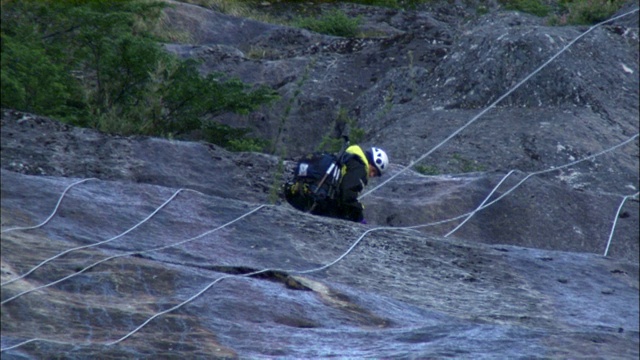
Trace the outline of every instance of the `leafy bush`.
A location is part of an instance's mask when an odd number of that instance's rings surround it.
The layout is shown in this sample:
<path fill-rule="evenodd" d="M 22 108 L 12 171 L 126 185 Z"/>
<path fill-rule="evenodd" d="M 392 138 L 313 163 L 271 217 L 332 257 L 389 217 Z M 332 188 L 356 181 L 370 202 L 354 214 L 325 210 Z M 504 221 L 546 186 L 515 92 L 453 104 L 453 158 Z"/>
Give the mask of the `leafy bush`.
<path fill-rule="evenodd" d="M 175 70 L 166 76 L 166 80 L 157 93 L 162 97 L 165 113 L 157 118 L 160 127 L 175 133 L 180 133 L 200 128 L 200 119 L 206 116 L 214 116 L 231 111 L 242 114 L 247 114 L 256 109 L 259 105 L 276 99 L 277 95 L 274 91 L 264 85 L 254 89 L 237 79 L 224 79 L 221 73 L 213 73 L 204 77 L 200 75 L 197 69 L 197 61 L 189 60 L 179 64 Z"/>
<path fill-rule="evenodd" d="M 611 17 L 624 4 L 624 0 L 560 0 L 561 10 L 561 15 L 553 18 L 551 22 L 560 25 L 590 25 L 598 23 Z"/>
<path fill-rule="evenodd" d="M 551 9 L 540 0 L 499 0 L 504 5 L 506 9 L 520 11 L 533 14 L 537 16 L 544 17 L 548 15 Z"/>
<path fill-rule="evenodd" d="M 415 165 L 414 168 L 418 173 L 425 175 L 437 175 L 440 173 L 437 167 L 429 165 Z"/>
<path fill-rule="evenodd" d="M 549 16 L 549 22 L 553 25 L 591 25 L 605 20 L 613 15 L 624 4 L 625 0 L 561 0 L 552 2 L 541 0 L 499 0 L 507 9 L 520 11 L 533 14 L 542 17 Z M 553 4 L 553 10 L 549 4 Z"/>
<path fill-rule="evenodd" d="M 350 2 L 362 4 L 366 5 L 383 7 L 394 8 L 400 8 L 401 6 L 400 2 L 397 0 L 352 0 L 354 1 L 350 1 Z"/>
<path fill-rule="evenodd" d="M 333 9 L 317 19 L 313 18 L 301 18 L 294 22 L 296 26 L 320 33 L 337 36 L 346 37 L 355 37 L 358 33 L 358 28 L 361 22 L 361 17 L 349 18 L 342 10 Z"/>
<path fill-rule="evenodd" d="M 451 163 L 457 164 L 461 171 L 465 173 L 471 172 L 484 171 L 485 167 L 477 163 L 477 161 L 473 161 L 465 158 L 461 155 L 457 153 L 452 154 L 452 159 Z"/>
<path fill-rule="evenodd" d="M 66 100 L 74 95 L 79 95 L 79 91 L 74 82 L 65 75 L 65 65 L 49 62 L 45 49 L 27 41 L 20 41 L 11 37 L 2 36 L 1 79 L 1 106 L 28 110 L 38 113 L 73 116 L 77 112 L 81 112 L 82 107 L 73 109 L 73 104 Z"/>
<path fill-rule="evenodd" d="M 375 6 L 394 8 L 399 9 L 404 8 L 411 9 L 415 9 L 419 5 L 424 3 L 433 2 L 435 1 L 431 0 L 352 0 L 343 2 L 350 2 L 368 5 Z"/>
<path fill-rule="evenodd" d="M 196 61 L 181 61 L 164 50 L 152 30 L 160 17 L 164 2 L 141 0 L 104 1 L 100 0 L 78 0 L 70 1 L 36 0 L 12 1 L 2 0 L 1 34 L 2 106 L 49 116 L 81 126 L 90 126 L 109 133 L 169 136 L 203 128 L 202 120 L 225 112 L 248 113 L 278 97 L 269 87 L 253 87 L 238 80 L 225 78 L 222 74 L 200 75 Z M 237 148 L 247 147 L 248 143 L 236 138 L 237 143 L 226 141 L 227 146 Z"/>
<path fill-rule="evenodd" d="M 204 137 L 206 141 L 216 144 L 232 151 L 247 151 L 260 152 L 269 146 L 268 141 L 260 139 L 252 138 L 247 136 L 251 131 L 251 129 L 245 128 L 234 128 L 227 125 L 215 123 L 208 123 L 203 126 Z"/>
<path fill-rule="evenodd" d="M 321 151 L 326 151 L 334 153 L 338 152 L 342 147 L 344 143 L 344 139 L 340 135 L 336 136 L 335 134 L 343 134 L 347 133 L 351 144 L 357 144 L 364 140 L 365 136 L 365 130 L 357 126 L 356 120 L 348 116 L 346 108 L 340 108 L 336 117 L 334 124 L 334 130 L 332 131 L 335 135 L 324 135 L 317 149 Z"/>

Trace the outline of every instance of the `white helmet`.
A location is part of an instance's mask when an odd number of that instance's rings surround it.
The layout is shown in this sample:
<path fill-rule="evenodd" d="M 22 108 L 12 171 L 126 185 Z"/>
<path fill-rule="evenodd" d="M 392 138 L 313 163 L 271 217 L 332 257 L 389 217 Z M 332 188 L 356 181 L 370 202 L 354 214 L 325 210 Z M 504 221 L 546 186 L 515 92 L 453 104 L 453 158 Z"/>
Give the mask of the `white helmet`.
<path fill-rule="evenodd" d="M 389 163 L 388 157 L 386 153 L 382 150 L 380 148 L 372 147 L 370 150 L 372 160 L 374 165 L 381 175 L 387 170 Z"/>

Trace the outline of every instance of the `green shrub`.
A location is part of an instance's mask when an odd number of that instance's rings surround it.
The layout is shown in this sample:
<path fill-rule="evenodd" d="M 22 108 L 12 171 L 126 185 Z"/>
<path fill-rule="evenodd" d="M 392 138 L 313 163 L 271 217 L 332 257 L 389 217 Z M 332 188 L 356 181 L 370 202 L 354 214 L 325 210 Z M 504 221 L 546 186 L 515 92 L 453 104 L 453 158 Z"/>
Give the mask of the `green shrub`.
<path fill-rule="evenodd" d="M 551 21 L 553 24 L 564 25 L 590 25 L 598 23 L 611 17 L 624 4 L 624 0 L 560 0 L 561 10 L 561 15 L 552 18 Z"/>
<path fill-rule="evenodd" d="M 273 174 L 273 180 L 269 190 L 269 195 L 268 199 L 270 204 L 276 204 L 280 202 L 283 196 L 283 182 L 285 175 L 285 167 L 283 157 L 279 157 L 278 163 L 276 168 Z"/>
<path fill-rule="evenodd" d="M 397 0 L 352 0 L 354 1 L 350 1 L 350 2 L 362 4 L 366 5 L 383 7 L 394 8 L 400 8 L 401 6 L 400 2 Z"/>
<path fill-rule="evenodd" d="M 313 18 L 300 18 L 295 21 L 293 25 L 319 33 L 344 37 L 355 37 L 358 33 L 358 28 L 361 22 L 361 17 L 352 18 L 348 17 L 342 10 L 333 9 L 317 19 Z"/>
<path fill-rule="evenodd" d="M 346 108 L 340 108 L 333 125 L 333 129 L 332 133 L 337 133 L 342 134 L 347 133 L 351 144 L 358 144 L 363 141 L 366 133 L 365 130 L 357 126 L 356 120 L 348 116 Z M 341 149 L 344 143 L 344 139 L 341 137 L 337 137 L 333 135 L 324 135 L 318 147 L 319 151 L 326 151 L 336 153 Z"/>
<path fill-rule="evenodd" d="M 485 167 L 472 160 L 464 158 L 461 154 L 455 153 L 452 156 L 452 163 L 457 164 L 460 170 L 465 173 L 471 172 L 484 171 Z"/>
<path fill-rule="evenodd" d="M 532 14 L 540 17 L 544 17 L 548 15 L 551 9 L 540 0 L 499 0 L 500 3 L 504 5 L 506 9 L 519 11 Z"/>
<path fill-rule="evenodd" d="M 11 107 L 37 113 L 46 113 L 65 116 L 73 113 L 70 102 L 66 101 L 74 94 L 79 94 L 73 80 L 66 77 L 64 65 L 49 61 L 46 50 L 36 43 L 21 41 L 10 36 L 2 36 L 1 83 L 1 107 Z"/>
<path fill-rule="evenodd" d="M 533 14 L 542 17 L 549 16 L 549 23 L 553 25 L 591 25 L 607 19 L 613 15 L 624 4 L 625 0 L 560 0 L 556 2 L 551 2 L 543 0 L 498 0 L 507 9 L 520 11 Z M 555 4 L 553 10 L 549 4 Z"/>
<path fill-rule="evenodd" d="M 216 123 L 206 123 L 202 128 L 204 135 L 204 139 L 209 142 L 233 151 L 247 151 L 260 152 L 269 146 L 268 141 L 247 136 L 253 130 L 246 128 L 234 128 L 227 125 Z"/>
<path fill-rule="evenodd" d="M 90 126 L 109 133 L 169 136 L 203 128 L 202 118 L 210 118 L 225 112 L 248 113 L 277 98 L 277 93 L 268 87 L 255 87 L 216 73 L 201 77 L 196 61 L 182 61 L 164 50 L 153 30 L 166 3 L 157 1 L 137 0 L 106 1 L 100 0 L 78 0 L 70 1 L 36 0 L 10 1 L 2 0 L 1 44 L 2 106 L 49 116 L 81 126 Z M 222 143 L 234 149 L 257 149 L 261 142 L 240 136 Z"/>
<path fill-rule="evenodd" d="M 417 6 L 425 3 L 434 2 L 434 0 L 352 0 L 343 2 L 350 2 L 368 5 L 375 6 L 392 8 L 401 9 L 415 9 Z"/>
<path fill-rule="evenodd" d="M 164 108 L 164 115 L 155 118 L 157 126 L 162 130 L 174 133 L 182 133 L 202 127 L 200 119 L 206 116 L 211 117 L 227 112 L 234 112 L 242 114 L 248 114 L 262 104 L 275 100 L 278 96 L 276 92 L 265 86 L 253 88 L 237 79 L 225 79 L 221 73 L 214 73 L 204 76 L 199 74 L 196 61 L 188 60 L 179 64 L 174 71 L 169 73 L 157 93 L 161 97 Z"/>
<path fill-rule="evenodd" d="M 437 175 L 440 173 L 437 167 L 429 165 L 415 165 L 414 168 L 418 173 L 425 175 Z"/>

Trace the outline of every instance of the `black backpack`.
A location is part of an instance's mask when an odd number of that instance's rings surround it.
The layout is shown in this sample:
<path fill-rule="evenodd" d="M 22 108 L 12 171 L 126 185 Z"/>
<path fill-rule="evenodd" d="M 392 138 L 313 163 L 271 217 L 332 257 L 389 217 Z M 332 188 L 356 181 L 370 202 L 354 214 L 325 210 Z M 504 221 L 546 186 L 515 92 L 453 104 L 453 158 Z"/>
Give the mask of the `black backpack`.
<path fill-rule="evenodd" d="M 317 198 L 333 198 L 341 176 L 340 162 L 337 156 L 329 153 L 314 153 L 306 156 L 299 160 L 294 169 L 293 178 L 295 182 L 300 182 L 309 185 L 309 188 Z"/>
<path fill-rule="evenodd" d="M 345 137 L 345 143 L 342 149 L 338 155 L 324 152 L 316 152 L 305 156 L 298 161 L 293 170 L 291 180 L 285 184 L 284 189 L 285 198 L 291 205 L 300 210 L 305 211 L 311 211 L 316 206 L 318 202 L 329 201 L 335 199 L 341 179 L 341 170 L 342 164 L 341 160 L 348 145 L 348 139 Z"/>

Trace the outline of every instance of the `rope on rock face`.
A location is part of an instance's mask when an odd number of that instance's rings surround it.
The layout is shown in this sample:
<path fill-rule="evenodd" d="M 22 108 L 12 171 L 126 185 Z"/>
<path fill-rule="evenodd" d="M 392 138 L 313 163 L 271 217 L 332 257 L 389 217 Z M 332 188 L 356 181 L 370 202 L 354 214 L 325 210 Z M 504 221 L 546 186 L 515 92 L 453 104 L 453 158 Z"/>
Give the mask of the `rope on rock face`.
<path fill-rule="evenodd" d="M 133 251 L 111 256 L 91 264 L 76 272 L 60 279 L 25 291 L 6 299 L 0 303 L 1 306 L 20 297 L 29 293 L 49 287 L 74 277 L 104 262 L 117 258 L 163 250 L 196 240 L 228 226 L 236 222 L 269 205 L 264 204 L 214 229 L 205 232 L 195 237 L 191 238 L 175 243 L 155 248 L 139 251 Z"/>
<path fill-rule="evenodd" d="M 316 268 L 305 270 L 275 269 L 264 269 L 245 274 L 235 275 L 225 275 L 218 278 L 210 283 L 188 299 L 169 309 L 156 313 L 133 330 L 119 339 L 108 343 L 105 345 L 114 345 L 123 341 L 138 331 L 154 319 L 164 314 L 174 311 L 196 299 L 220 281 L 230 278 L 244 278 L 253 276 L 268 272 L 275 272 L 288 273 L 303 274 L 315 272 L 323 270 L 333 265 L 341 260 L 349 254 L 368 233 L 386 229 L 398 230 L 400 228 L 390 227 L 380 227 L 378 228 L 370 229 L 364 232 L 351 246 L 348 250 L 335 260 L 325 265 Z"/>
<path fill-rule="evenodd" d="M 34 342 L 38 342 L 38 341 L 56 344 L 62 345 L 85 346 L 90 346 L 96 344 L 91 342 L 74 342 L 72 343 L 63 341 L 41 338 L 33 338 L 7 347 L 1 349 L 0 352 L 8 351 L 25 345 Z"/>
<path fill-rule="evenodd" d="M 27 227 L 17 227 L 5 229 L 0 231 L 0 234 L 3 233 L 20 230 L 29 230 L 38 228 L 43 226 L 51 220 L 56 213 L 65 195 L 70 189 L 76 185 L 92 180 L 99 180 L 95 178 L 88 178 L 75 182 L 68 186 L 66 188 L 61 195 L 53 211 L 49 217 L 44 221 L 38 225 Z"/>
<path fill-rule="evenodd" d="M 530 173 L 513 187 L 503 194 L 488 204 L 479 206 L 477 209 L 470 213 L 469 212 L 469 217 L 477 212 L 486 208 L 492 205 L 506 196 L 512 192 L 523 183 L 528 179 L 533 176 L 554 171 L 573 166 L 579 163 L 596 158 L 597 157 L 613 151 L 620 147 L 624 146 L 637 138 L 640 134 L 635 134 L 635 135 L 620 143 L 610 148 L 604 150 L 592 155 L 557 167 L 553 167 L 548 169 L 534 172 Z M 496 186 L 491 193 L 493 193 L 497 188 Z M 453 219 L 448 219 L 447 222 L 452 220 Z M 441 223 L 433 223 L 436 225 Z M 451 235 L 450 234 L 444 235 L 446 236 Z M 455 218 L 456 221 L 459 217 Z M 497 186 L 500 186 L 500 182 Z M 492 195 L 490 193 L 489 198 Z M 466 214 L 462 216 L 466 216 Z M 615 222 L 614 225 L 615 228 Z"/>
<path fill-rule="evenodd" d="M 612 151 L 627 144 L 637 138 L 640 134 L 636 134 L 623 142 L 593 155 L 572 162 L 564 165 L 528 174 L 527 176 L 496 199 L 486 204 L 480 206 L 473 211 L 456 217 L 436 222 L 403 227 L 379 227 L 367 230 L 340 256 L 331 262 L 319 267 L 306 270 L 265 269 L 245 274 L 237 275 L 226 275 L 219 278 L 210 283 L 195 294 L 179 304 L 168 309 L 155 314 L 124 336 L 112 342 L 104 343 L 104 345 L 114 345 L 123 341 L 137 332 L 156 318 L 165 314 L 176 310 L 193 301 L 219 282 L 228 278 L 237 278 L 248 277 L 271 271 L 277 272 L 301 274 L 306 274 L 320 271 L 329 268 L 343 259 L 362 241 L 367 234 L 376 231 L 391 230 L 395 231 L 402 230 L 412 230 L 424 227 L 433 226 L 449 222 L 468 217 L 494 204 L 512 192 L 523 183 L 532 176 L 558 170 L 575 165 L 581 162 L 589 160 Z M 263 204 L 249 212 L 217 228 L 204 233 L 194 238 L 160 248 L 143 251 L 133 252 L 123 254 L 104 259 L 85 268 L 78 272 L 78 274 L 83 272 L 101 263 L 117 257 L 144 253 L 178 245 L 198 238 L 229 225 L 269 205 Z M 43 341 L 57 343 L 63 343 L 46 339 L 35 338 L 4 348 L 0 349 L 0 352 L 16 348 L 35 341 Z M 27 291 L 29 292 L 34 291 L 54 284 L 76 275 L 72 275 L 41 287 Z M 65 343 L 63 344 L 80 345 L 95 345 L 95 343 Z M 3 304 L 25 294 L 23 293 L 4 301 Z M 501 180 L 487 198 L 502 184 Z"/>
<path fill-rule="evenodd" d="M 232 224 L 263 208 L 272 205 L 263 204 L 239 217 L 220 226 L 195 237 L 173 244 L 153 249 L 142 251 L 131 252 L 110 257 L 97 262 L 84 268 L 76 273 L 52 283 L 26 291 L 2 302 L 3 304 L 27 293 L 50 286 L 65 280 L 83 272 L 99 264 L 118 257 L 128 256 L 147 252 L 156 251 L 172 247 L 191 241 L 195 240 Z M 104 345 L 114 345 L 125 340 L 145 326 L 154 319 L 162 315 L 173 311 L 194 300 L 218 282 L 228 277 L 233 277 L 236 275 L 230 275 L 219 278 L 197 293 L 181 303 L 171 308 L 155 314 L 129 333 L 121 338 L 112 342 L 104 343 Z M 61 344 L 80 345 L 94 345 L 98 342 L 80 343 L 71 343 L 39 338 L 33 338 L 8 347 L 0 349 L 0 353 L 9 350 L 37 341 L 41 341 Z M 268 271 L 267 269 L 249 274 L 244 274 L 246 277 Z"/>
<path fill-rule="evenodd" d="M 612 147 L 599 152 L 595 154 L 589 156 L 569 163 L 564 165 L 530 173 L 513 187 L 499 197 L 487 204 L 481 207 L 480 210 L 488 207 L 492 205 L 509 194 L 513 191 L 528 179 L 533 176 L 555 171 L 565 168 L 570 167 L 582 162 L 593 159 L 597 157 L 613 151 L 631 142 L 637 138 L 640 134 L 637 133 L 631 137 L 624 141 Z"/>
<path fill-rule="evenodd" d="M 606 257 L 608 253 L 614 232 L 620 213 L 625 202 L 630 198 L 637 198 L 640 193 L 640 192 L 636 192 L 635 194 L 631 195 L 624 196 L 616 212 L 607 244 L 605 251 L 603 255 Z"/>
<path fill-rule="evenodd" d="M 379 227 L 367 230 L 341 255 L 337 258 L 329 263 L 315 268 L 304 270 L 276 269 L 264 269 L 245 274 L 237 275 L 225 275 L 220 277 L 207 285 L 195 294 L 182 302 L 173 307 L 157 313 L 149 318 L 137 327 L 119 339 L 105 345 L 114 345 L 125 340 L 141 329 L 156 318 L 165 314 L 176 310 L 193 301 L 219 282 L 225 279 L 232 278 L 241 278 L 255 276 L 267 272 L 276 272 L 296 274 L 306 274 L 321 271 L 334 265 L 349 255 L 365 237 L 369 233 L 376 231 L 390 230 L 394 231 L 403 230 L 413 230 L 418 228 L 437 225 L 467 217 L 467 219 L 477 212 L 485 208 L 490 206 L 503 198 L 513 191 L 532 176 L 565 168 L 610 152 L 630 142 L 639 136 L 637 133 L 636 135 L 617 145 L 593 155 L 572 162 L 568 164 L 529 174 L 522 180 L 499 197 L 486 205 L 486 198 L 483 204 L 473 211 L 453 218 L 440 221 L 433 223 L 402 227 Z M 513 171 L 511 171 L 497 185 L 487 198 L 488 199 L 502 183 Z"/>
<path fill-rule="evenodd" d="M 181 303 L 171 308 L 155 314 L 129 333 L 116 341 L 106 343 L 106 345 L 114 345 L 126 339 L 141 329 L 154 319 L 169 312 L 176 310 L 194 300 L 223 279 L 234 277 L 247 277 L 270 271 L 278 271 L 303 274 L 320 271 L 329 267 L 340 261 L 350 253 L 369 232 L 384 230 L 405 230 L 434 225 L 467 217 L 467 219 L 478 211 L 490 206 L 512 192 L 531 176 L 561 169 L 595 157 L 620 147 L 638 137 L 637 134 L 628 140 L 607 150 L 580 160 L 559 167 L 531 173 L 513 187 L 492 202 L 480 206 L 472 212 L 440 222 L 406 227 L 381 227 L 367 230 L 352 244 L 348 250 L 335 260 L 327 264 L 317 268 L 299 271 L 295 270 L 277 270 L 266 269 L 242 275 L 229 275 L 223 276 L 210 283 L 197 293 Z M 519 87 L 530 78 L 546 66 L 579 39 L 597 27 L 638 11 L 636 9 L 593 26 L 570 42 L 559 52 L 505 94 L 436 146 L 406 167 L 360 197 L 361 198 L 378 189 L 432 153 L 478 119 Z M 9 347 L 0 349 L 0 353 L 35 341 L 44 341 L 58 343 L 62 342 L 45 339 L 31 339 Z M 223 227 L 238 220 L 267 205 L 261 206 L 229 223 L 225 224 Z M 135 252 L 121 255 L 126 256 L 143 252 Z M 84 344 L 88 343 L 72 343 L 72 345 Z M 502 180 L 492 192 L 502 183 Z M 492 195 L 490 194 L 483 203 Z M 99 262 L 90 266 L 96 266 Z M 106 259 L 100 262 L 108 261 Z"/>
<path fill-rule="evenodd" d="M 489 194 L 476 209 L 467 216 L 465 220 L 458 225 L 452 230 L 445 235 L 444 236 L 444 237 L 448 237 L 456 231 L 466 223 L 473 215 L 480 210 L 483 206 L 491 197 L 494 193 L 500 186 L 515 170 L 511 170 L 509 173 L 504 176 L 501 180 L 493 189 Z"/>
<path fill-rule="evenodd" d="M 375 187 L 361 195 L 359 198 L 363 198 L 378 189 L 421 161 L 465 129 L 507 97 L 522 85 L 539 72 L 564 52 L 577 41 L 593 30 L 602 25 L 616 20 L 629 15 L 633 13 L 638 12 L 639 8 L 637 8 L 628 12 L 610 19 L 601 22 L 592 26 L 587 30 L 572 40 L 548 60 L 540 66 L 491 104 L 475 116 L 469 121 L 438 144 L 437 145 L 404 168 Z"/>
<path fill-rule="evenodd" d="M 7 285 L 23 278 L 34 272 L 36 270 L 47 263 L 60 257 L 71 252 L 79 250 L 93 247 L 108 243 L 117 239 L 127 234 L 143 224 L 150 219 L 176 197 L 179 193 L 186 189 L 179 189 L 167 200 L 159 207 L 149 215 L 143 220 L 131 228 L 120 234 L 116 236 L 109 239 L 92 244 L 77 247 L 66 250 L 56 255 L 45 260 L 25 273 L 17 277 L 0 284 L 0 287 Z M 64 192 L 60 198 L 59 204 L 65 194 Z M 55 214 L 55 210 L 51 215 L 47 221 Z M 0 305 L 4 304 L 6 302 L 2 302 Z M 44 225 L 45 223 L 40 225 Z"/>
<path fill-rule="evenodd" d="M 549 172 L 555 171 L 578 164 L 578 163 L 586 161 L 613 151 L 629 143 L 638 137 L 640 134 L 637 134 L 621 143 L 597 153 L 561 166 L 551 168 L 544 170 L 531 173 L 524 178 L 496 199 L 487 204 L 484 204 L 491 196 L 508 176 L 514 172 L 514 170 L 510 171 L 494 188 L 480 206 L 471 212 L 452 218 L 432 223 L 409 226 L 401 227 L 380 227 L 372 229 L 366 231 L 353 243 L 349 249 L 338 258 L 332 262 L 319 268 L 303 271 L 289 271 L 293 273 L 308 273 L 322 270 L 331 266 L 341 260 L 348 255 L 369 232 L 383 230 L 413 230 L 419 228 L 438 225 L 467 217 L 466 221 L 477 212 L 486 208 L 496 203 L 511 193 L 532 176 L 538 175 Z M 634 195 L 628 196 L 625 198 L 638 196 L 638 192 Z M 269 271 L 270 270 L 264 270 L 260 272 Z"/>

